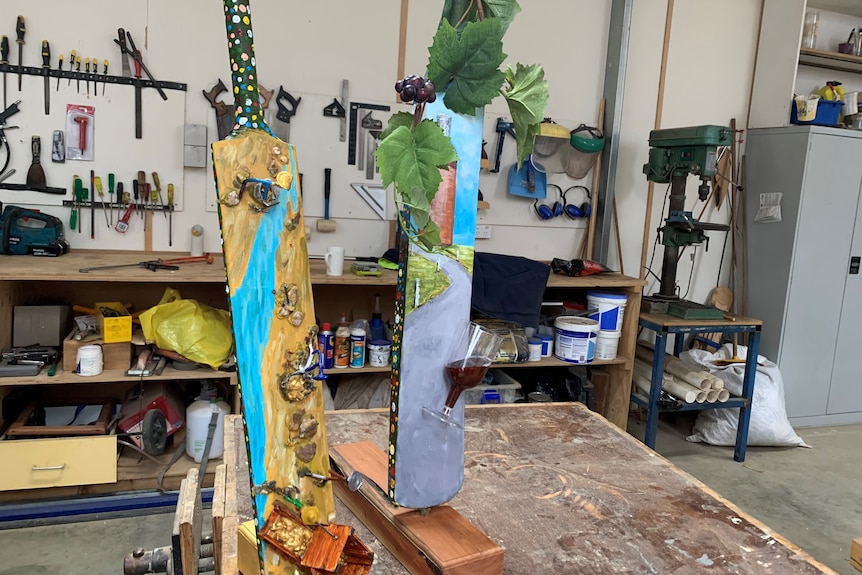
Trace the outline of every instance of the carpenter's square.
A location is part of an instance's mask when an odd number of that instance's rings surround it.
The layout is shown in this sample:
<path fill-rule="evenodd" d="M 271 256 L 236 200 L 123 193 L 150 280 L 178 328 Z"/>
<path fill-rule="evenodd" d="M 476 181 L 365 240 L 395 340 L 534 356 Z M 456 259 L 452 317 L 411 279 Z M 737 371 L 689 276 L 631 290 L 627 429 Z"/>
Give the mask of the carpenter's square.
<path fill-rule="evenodd" d="M 271 127 L 276 136 L 283 141 L 289 143 L 290 125 L 291 117 L 295 115 L 298 107 L 301 101 L 301 97 L 296 98 L 289 93 L 280 85 L 278 94 L 275 98 L 276 108 L 275 117 L 277 121 L 268 121 L 268 125 Z"/>
<path fill-rule="evenodd" d="M 356 165 L 358 126 L 359 119 L 358 114 L 360 109 L 383 111 L 390 111 L 390 106 L 364 103 L 358 102 L 351 102 L 350 107 L 348 154 L 348 165 Z"/>
<path fill-rule="evenodd" d="M 26 28 L 25 27 L 24 17 L 19 15 L 17 18 L 16 29 L 17 38 L 16 42 L 18 45 L 18 91 L 20 92 L 22 88 L 22 74 L 23 48 Z"/>
<path fill-rule="evenodd" d="M 501 157 L 506 134 L 510 134 L 514 139 L 515 135 L 514 128 L 514 123 L 505 121 L 503 118 L 498 118 L 496 124 L 497 142 L 494 167 L 489 171 L 493 173 L 498 173 L 500 170 Z"/>
<path fill-rule="evenodd" d="M 382 122 L 372 117 L 373 111 L 370 111 L 363 116 L 360 124 L 361 128 L 358 135 L 357 168 L 361 171 L 365 170 L 365 166 L 368 131 L 371 130 L 382 130 L 383 126 Z"/>
<path fill-rule="evenodd" d="M 4 35 L 0 41 L 0 64 L 9 64 L 8 58 L 9 54 L 9 43 L 8 36 Z M 3 108 L 7 109 L 7 73 L 4 69 L 3 74 Z"/>
<path fill-rule="evenodd" d="M 342 82 L 342 87 L 341 102 L 334 98 L 332 103 L 327 106 L 323 109 L 323 115 L 326 117 L 334 117 L 340 119 L 340 134 L 339 138 L 342 142 L 346 140 L 346 128 L 347 118 L 345 106 L 347 102 L 348 94 L 348 80 L 344 79 Z"/>
<path fill-rule="evenodd" d="M 41 53 L 42 61 L 42 67 L 44 78 L 44 111 L 45 115 L 50 115 L 50 76 L 49 74 L 51 65 L 50 62 L 50 49 L 48 40 L 43 40 L 42 43 Z"/>

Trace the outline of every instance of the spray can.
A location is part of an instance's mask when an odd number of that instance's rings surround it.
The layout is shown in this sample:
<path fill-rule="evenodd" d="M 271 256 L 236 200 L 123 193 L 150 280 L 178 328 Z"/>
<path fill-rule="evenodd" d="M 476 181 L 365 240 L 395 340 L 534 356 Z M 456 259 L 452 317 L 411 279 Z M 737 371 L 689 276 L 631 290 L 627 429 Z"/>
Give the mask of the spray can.
<path fill-rule="evenodd" d="M 365 359 L 367 332 L 367 321 L 363 320 L 353 322 L 350 327 L 350 368 L 360 368 L 365 366 Z"/>
<path fill-rule="evenodd" d="M 331 324 L 327 322 L 322 324 L 321 330 L 318 334 L 318 347 L 321 357 L 321 362 L 323 369 L 331 369 L 334 364 L 334 354 L 335 336 L 331 329 Z"/>
<path fill-rule="evenodd" d="M 334 368 L 347 368 L 350 362 L 350 330 L 346 315 L 343 313 L 334 337 Z"/>

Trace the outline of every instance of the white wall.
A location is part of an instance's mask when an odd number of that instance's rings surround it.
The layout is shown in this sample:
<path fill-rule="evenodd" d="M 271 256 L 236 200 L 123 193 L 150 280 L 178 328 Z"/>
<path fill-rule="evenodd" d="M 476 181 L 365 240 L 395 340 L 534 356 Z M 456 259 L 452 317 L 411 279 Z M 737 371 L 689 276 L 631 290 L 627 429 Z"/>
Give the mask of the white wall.
<path fill-rule="evenodd" d="M 175 181 L 182 209 L 174 218 L 174 250 L 188 251 L 190 226 L 198 222 L 206 227 L 206 250 L 220 249 L 211 169 L 182 169 L 176 154 L 184 123 L 205 123 L 214 137 L 215 116 L 200 92 L 229 77 L 221 4 L 208 0 L 125 2 L 109 3 L 81 0 L 73 11 L 58 0 L 40 0 L 38 12 L 25 0 L 0 0 L 7 22 L 1 32 L 13 37 L 12 60 L 18 58 L 14 41 L 14 14 L 27 16 L 26 64 L 39 64 L 38 47 L 43 36 L 52 42 L 52 66 L 61 49 L 67 57 L 71 47 L 84 54 L 111 60 L 111 73 L 119 72 L 118 52 L 111 40 L 120 26 L 130 29 L 144 49 L 144 60 L 158 78 L 189 83 L 187 93 L 169 92 L 169 102 L 162 102 L 151 89 L 144 92 L 144 139 L 135 143 L 132 133 L 132 88 L 109 85 L 107 97 L 90 99 L 97 107 L 97 158 L 92 164 L 51 165 L 46 150 L 43 154 L 50 185 L 70 187 L 70 174 L 115 171 L 129 178 L 136 169 L 160 170 L 163 183 Z M 290 130 L 304 177 L 304 209 L 310 226 L 323 213 L 323 168 L 333 169 L 332 215 L 338 222 L 336 234 L 311 233 L 310 253 L 322 254 L 327 245 L 345 244 L 349 255 L 379 255 L 387 246 L 388 223 L 380 221 L 348 185 L 365 181 L 364 174 L 346 164 L 347 146 L 338 140 L 338 121 L 322 117 L 322 108 L 340 95 L 341 79 L 350 80 L 350 100 L 391 105 L 397 112 L 392 85 L 396 79 L 400 0 L 301 2 L 252 0 L 259 78 L 270 89 L 280 85 L 302 100 Z M 726 122 L 732 117 L 745 121 L 760 5 L 757 0 L 687 0 L 676 2 L 668 68 L 663 127 Z M 551 94 L 547 115 L 568 128 L 596 123 L 603 80 L 610 0 L 521 0 L 522 9 L 503 41 L 509 62 L 540 63 L 546 68 Z M 654 119 L 666 0 L 635 1 L 617 184 L 626 273 L 638 275 L 647 183 L 641 171 L 648 154 L 647 139 Z M 532 202 L 508 196 L 505 174 L 483 174 L 479 184 L 492 209 L 480 212 L 479 223 L 493 225 L 492 239 L 477 241 L 477 249 L 545 259 L 574 257 L 585 224 L 561 218 L 543 223 L 532 212 Z M 43 117 L 40 79 L 32 76 L 25 85 L 23 112 L 14 118 L 13 165 L 19 172 L 11 181 L 21 181 L 29 163 L 29 135 L 38 132 L 46 143 L 62 122 L 61 103 L 88 100 L 62 85 L 59 93 L 52 91 L 52 116 Z M 409 11 L 406 59 L 407 73 L 423 73 L 442 1 L 412 0 Z M 692 299 L 703 300 L 716 279 L 722 236 L 715 234 L 708 255 L 698 249 Z M 125 238 L 104 228 L 93 243 L 87 235 L 69 234 L 74 248 L 143 249 L 143 233 L 135 224 Z M 496 117 L 508 115 L 502 97 L 486 109 L 485 149 L 494 156 Z M 663 191 L 657 188 L 651 228 L 660 225 Z M 155 249 L 168 249 L 163 224 L 156 219 Z M 503 167 L 514 162 L 515 144 L 509 139 L 504 150 Z M 18 194 L 13 201 L 50 203 L 49 198 Z M 685 292 L 690 264 L 684 259 L 678 276 Z M 69 209 L 45 206 L 44 210 L 68 220 Z M 18 97 L 13 76 L 8 76 L 10 100 Z M 564 188 L 573 183 L 556 174 L 551 180 Z M 727 221 L 726 211 L 708 215 L 711 221 Z M 385 121 L 388 114 L 375 112 L 374 116 Z M 583 183 L 591 187 L 592 173 Z"/>

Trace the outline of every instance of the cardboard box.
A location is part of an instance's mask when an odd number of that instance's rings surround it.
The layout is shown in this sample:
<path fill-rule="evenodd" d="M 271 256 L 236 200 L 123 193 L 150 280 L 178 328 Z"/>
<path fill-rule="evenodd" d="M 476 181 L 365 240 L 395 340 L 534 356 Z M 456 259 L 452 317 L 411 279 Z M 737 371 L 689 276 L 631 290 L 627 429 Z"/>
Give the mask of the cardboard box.
<path fill-rule="evenodd" d="M 99 337 L 82 341 L 72 339 L 78 331 L 75 327 L 63 341 L 63 371 L 74 372 L 77 366 L 77 350 L 81 347 L 87 345 L 101 345 L 103 357 L 103 370 L 125 370 L 130 368 L 133 350 L 133 346 L 130 342 L 106 343 Z"/>
<path fill-rule="evenodd" d="M 851 544 L 850 559 L 850 564 L 858 571 L 862 572 L 862 537 L 853 539 Z"/>
<path fill-rule="evenodd" d="M 48 306 L 15 306 L 13 312 L 12 346 L 17 347 L 24 347 L 32 345 L 59 347 L 62 343 L 64 335 L 68 332 L 70 317 L 70 307 L 63 305 L 52 305 Z"/>
<path fill-rule="evenodd" d="M 132 319 L 125 307 L 119 302 L 96 302 L 95 305 L 98 330 L 102 336 L 104 343 L 126 342 L 130 342 L 132 337 Z"/>

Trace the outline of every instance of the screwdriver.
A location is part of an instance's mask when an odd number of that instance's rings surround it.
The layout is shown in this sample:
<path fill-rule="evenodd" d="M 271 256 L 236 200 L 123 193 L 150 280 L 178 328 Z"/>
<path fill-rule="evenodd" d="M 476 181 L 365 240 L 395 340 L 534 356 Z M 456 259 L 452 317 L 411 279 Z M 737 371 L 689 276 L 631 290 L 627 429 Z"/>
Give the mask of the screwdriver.
<path fill-rule="evenodd" d="M 70 63 L 70 70 L 68 71 L 72 72 L 74 68 L 76 61 L 76 50 L 72 49 L 70 59 L 69 65 Z M 70 87 L 72 78 L 71 73 L 68 79 L 67 86 L 68 87 Z"/>
<path fill-rule="evenodd" d="M 25 33 L 25 28 L 24 17 L 19 15 L 17 18 L 16 30 L 17 36 L 16 42 L 18 45 L 19 56 L 18 61 L 18 90 L 20 93 L 22 86 L 22 69 L 23 49 Z"/>
<path fill-rule="evenodd" d="M 98 95 L 97 84 L 98 78 L 97 73 L 98 75 L 98 61 L 97 57 L 92 59 L 93 85 L 93 95 L 94 97 Z"/>
<path fill-rule="evenodd" d="M 108 191 L 110 199 L 110 219 L 112 225 L 113 223 L 113 212 L 115 205 L 114 199 L 115 177 L 114 173 L 108 173 Z M 119 195 L 118 198 L 119 201 Z"/>
<path fill-rule="evenodd" d="M 161 190 L 159 176 L 157 172 L 152 172 L 152 176 L 155 188 L 155 191 L 152 192 L 152 200 L 155 205 L 157 200 L 161 207 L 164 216 L 167 220 L 167 214 L 165 210 L 165 206 L 163 202 L 162 198 L 160 194 Z"/>
<path fill-rule="evenodd" d="M 76 66 L 75 71 L 80 74 L 81 61 L 80 56 L 76 56 L 75 58 L 75 62 Z M 80 93 L 80 78 L 76 76 L 76 90 L 79 95 Z M 71 82 L 71 77 L 70 80 Z"/>
<path fill-rule="evenodd" d="M 134 202 L 135 206 L 135 210 L 140 216 L 140 205 L 139 200 L 140 188 L 138 180 L 133 180 L 132 182 Z"/>
<path fill-rule="evenodd" d="M 125 207 L 131 203 L 131 194 L 125 191 L 123 182 L 119 182 L 117 185 L 117 192 L 118 198 L 122 202 L 122 206 Z"/>
<path fill-rule="evenodd" d="M 58 72 L 62 73 L 63 69 L 63 65 L 64 59 L 63 53 L 59 55 L 58 68 Z M 59 91 L 60 84 L 61 74 L 58 77 L 56 91 Z"/>
<path fill-rule="evenodd" d="M 85 79 L 86 94 L 89 98 L 89 80 L 90 64 L 90 60 L 89 58 L 85 58 L 85 71 L 87 75 Z"/>
<path fill-rule="evenodd" d="M 101 204 L 104 214 L 106 225 L 110 230 L 111 227 L 107 211 L 105 207 L 104 198 L 103 187 L 101 179 L 98 175 L 95 178 L 94 185 L 100 199 Z"/>
<path fill-rule="evenodd" d="M 169 246 L 172 246 L 172 216 L 174 208 L 174 184 L 169 183 L 167 189 L 167 205 L 169 212 L 168 221 L 169 219 Z"/>
<path fill-rule="evenodd" d="M 77 228 L 80 233 L 80 227 L 78 227 L 78 208 L 82 194 L 82 182 L 79 176 L 75 175 L 73 181 L 73 186 L 74 194 L 73 205 L 69 225 L 72 230 Z"/>
<path fill-rule="evenodd" d="M 105 91 L 107 82 L 107 78 L 109 62 L 108 59 L 104 59 L 103 63 L 104 67 L 103 74 L 104 74 L 103 81 L 103 96 L 105 95 Z"/>
<path fill-rule="evenodd" d="M 9 64 L 8 58 L 9 54 L 9 43 L 8 36 L 4 35 L 0 41 L 0 64 Z M 4 111 L 7 107 L 7 74 L 5 70 L 3 72 L 3 101 Z"/>
<path fill-rule="evenodd" d="M 43 40 L 41 50 L 42 62 L 43 60 L 42 66 L 44 77 L 44 105 L 45 115 L 50 115 L 50 78 L 49 74 L 50 70 L 50 48 L 48 40 Z"/>

